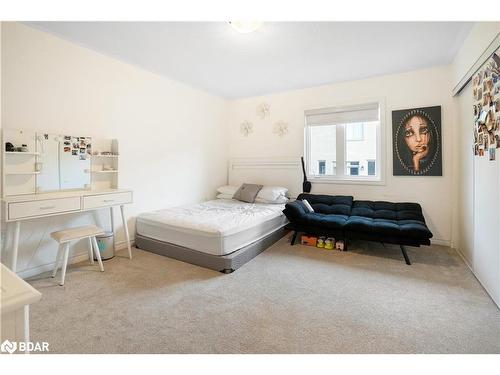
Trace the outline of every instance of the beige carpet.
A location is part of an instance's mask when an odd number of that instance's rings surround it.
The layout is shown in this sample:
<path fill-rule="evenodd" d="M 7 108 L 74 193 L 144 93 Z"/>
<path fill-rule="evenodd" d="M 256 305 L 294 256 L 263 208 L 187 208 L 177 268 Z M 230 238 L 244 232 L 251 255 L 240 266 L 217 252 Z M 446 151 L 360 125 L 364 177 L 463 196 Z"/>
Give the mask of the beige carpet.
<path fill-rule="evenodd" d="M 31 332 L 33 340 L 49 341 L 51 352 L 64 353 L 500 353 L 500 311 L 454 251 L 448 248 L 436 246 L 418 249 L 408 248 L 413 266 L 405 265 L 398 247 L 362 242 L 352 244 L 349 252 L 328 251 L 297 245 L 291 248 L 286 237 L 231 275 L 225 275 L 136 249 L 132 261 L 121 256 L 105 262 L 105 274 L 86 263 L 75 264 L 68 271 L 66 285 L 62 288 L 44 274 L 29 282 L 43 293 L 42 301 L 32 306 Z"/>

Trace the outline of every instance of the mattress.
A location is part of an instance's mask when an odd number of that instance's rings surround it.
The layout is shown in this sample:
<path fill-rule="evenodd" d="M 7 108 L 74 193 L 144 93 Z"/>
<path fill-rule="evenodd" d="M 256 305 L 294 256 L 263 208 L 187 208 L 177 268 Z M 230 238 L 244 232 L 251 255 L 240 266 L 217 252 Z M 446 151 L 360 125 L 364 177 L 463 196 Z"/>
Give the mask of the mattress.
<path fill-rule="evenodd" d="M 282 212 L 284 205 L 278 204 L 246 203 L 230 199 L 218 199 L 201 203 L 149 212 L 139 215 L 136 222 L 136 230 L 139 235 L 213 255 L 220 256 L 229 254 L 237 250 L 263 238 L 286 225 L 288 221 Z"/>

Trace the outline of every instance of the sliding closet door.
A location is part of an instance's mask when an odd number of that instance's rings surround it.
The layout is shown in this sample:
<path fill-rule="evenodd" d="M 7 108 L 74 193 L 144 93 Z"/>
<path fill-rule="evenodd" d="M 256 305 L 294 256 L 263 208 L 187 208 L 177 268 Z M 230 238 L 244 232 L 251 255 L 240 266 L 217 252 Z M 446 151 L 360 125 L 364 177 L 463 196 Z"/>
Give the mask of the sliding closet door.
<path fill-rule="evenodd" d="M 488 157 L 474 157 L 474 227 L 475 231 L 474 236 L 474 270 L 477 277 L 500 306 L 500 221 L 499 217 L 500 209 L 500 164 L 498 160 L 490 161 Z"/>

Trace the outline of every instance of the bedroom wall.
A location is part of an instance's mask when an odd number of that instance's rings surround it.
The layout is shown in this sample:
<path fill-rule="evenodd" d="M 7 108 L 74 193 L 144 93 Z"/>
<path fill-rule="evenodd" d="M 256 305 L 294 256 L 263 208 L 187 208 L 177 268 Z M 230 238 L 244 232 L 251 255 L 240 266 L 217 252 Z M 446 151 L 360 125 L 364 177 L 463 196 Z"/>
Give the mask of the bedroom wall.
<path fill-rule="evenodd" d="M 227 176 L 227 144 L 226 129 L 227 101 L 109 57 L 21 24 L 3 22 L 2 27 L 2 128 L 23 128 L 72 134 L 84 132 L 97 137 L 118 138 L 120 147 L 120 186 L 134 189 L 135 203 L 127 208 L 130 232 L 133 238 L 135 216 L 142 212 L 206 199 L 214 196 L 216 187 L 225 183 Z M 106 210 L 98 217 L 90 213 L 60 216 L 42 220 L 30 220 L 22 223 L 18 270 L 22 276 L 32 275 L 51 267 L 56 253 L 56 245 L 49 237 L 50 231 L 85 223 L 108 223 L 109 219 Z M 77 255 L 86 254 L 85 243 L 76 245 L 73 260 L 83 259 Z M 120 227 L 116 241 L 123 247 L 124 238 Z M 2 262 L 6 260 L 6 243 L 2 243 Z M 2 225 L 2 238 L 6 240 L 7 226 Z"/>
<path fill-rule="evenodd" d="M 230 157 L 248 157 L 301 156 L 304 152 L 303 130 L 304 126 L 304 110 L 338 105 L 347 102 L 363 102 L 374 98 L 385 99 L 385 134 L 386 156 L 385 164 L 386 182 L 384 186 L 349 184 L 313 184 L 312 192 L 323 193 L 352 195 L 359 199 L 367 199 L 397 201 L 413 201 L 421 203 L 428 224 L 434 235 L 433 242 L 450 246 L 452 235 L 451 223 L 453 206 L 452 195 L 452 141 L 455 124 L 454 113 L 454 105 L 451 95 L 452 70 L 450 66 L 435 68 L 329 85 L 231 101 L 229 111 Z M 392 177 L 391 120 L 391 110 L 429 106 L 442 105 L 443 165 L 443 177 Z M 273 133 L 273 123 L 279 120 L 289 122 L 289 134 L 281 138 Z M 257 119 L 256 108 L 262 101 L 270 104 L 270 118 L 265 120 Z M 246 137 L 240 133 L 240 124 L 245 120 L 254 123 L 253 133 Z"/>
<path fill-rule="evenodd" d="M 469 83 L 455 98 L 457 113 L 457 137 L 454 150 L 455 173 L 456 177 L 455 189 L 457 213 L 454 217 L 454 241 L 457 249 L 477 277 L 496 303 L 500 307 L 500 222 L 498 213 L 500 212 L 500 165 L 497 152 L 497 160 L 489 161 L 487 157 L 476 157 L 472 155 L 473 104 L 471 83 Z M 493 23 L 476 23 L 461 47 L 452 65 L 453 73 L 453 85 L 457 84 L 468 70 L 477 60 L 500 31 L 500 22 Z"/>

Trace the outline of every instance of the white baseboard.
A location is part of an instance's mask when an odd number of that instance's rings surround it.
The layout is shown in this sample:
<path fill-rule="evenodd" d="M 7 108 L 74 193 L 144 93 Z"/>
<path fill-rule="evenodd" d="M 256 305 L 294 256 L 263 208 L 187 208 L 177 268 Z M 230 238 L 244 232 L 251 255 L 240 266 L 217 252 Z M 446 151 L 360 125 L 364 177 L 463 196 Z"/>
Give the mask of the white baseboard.
<path fill-rule="evenodd" d="M 467 266 L 471 272 L 478 281 L 482 287 L 490 297 L 500 310 L 500 300 L 496 300 L 495 296 L 491 293 L 488 290 L 484 285 L 479 276 L 475 273 L 473 268 L 472 266 L 464 255 L 461 250 L 457 248 L 455 250 L 459 256 L 464 262 Z"/>
<path fill-rule="evenodd" d="M 19 271 L 17 273 L 18 276 L 24 279 L 38 275 L 45 272 L 52 271 L 54 267 L 55 261 L 50 263 L 36 266 Z M 73 264 L 81 262 L 88 260 L 89 256 L 88 251 L 83 251 L 68 258 L 68 264 Z M 127 249 L 126 241 L 115 242 L 115 251 L 119 251 Z M 134 240 L 130 240 L 131 246 L 134 246 Z"/>
<path fill-rule="evenodd" d="M 436 239 L 432 239 L 431 242 L 431 244 L 439 245 L 444 246 L 451 247 L 451 241 L 449 240 Z"/>

